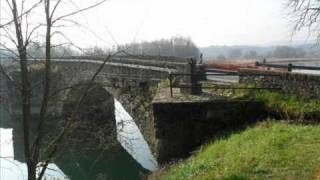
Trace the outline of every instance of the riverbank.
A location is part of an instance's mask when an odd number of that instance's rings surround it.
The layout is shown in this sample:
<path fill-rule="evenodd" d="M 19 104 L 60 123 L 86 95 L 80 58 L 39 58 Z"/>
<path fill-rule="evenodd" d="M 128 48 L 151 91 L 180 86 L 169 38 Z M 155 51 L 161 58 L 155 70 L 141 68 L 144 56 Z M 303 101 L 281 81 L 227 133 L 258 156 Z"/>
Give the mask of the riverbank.
<path fill-rule="evenodd" d="M 226 85 L 226 89 L 222 88 L 221 89 L 222 85 L 217 85 L 207 84 L 205 85 L 212 88 L 205 90 L 230 100 L 245 100 L 262 102 L 264 104 L 266 112 L 268 113 L 269 118 L 280 120 L 289 120 L 294 122 L 311 123 L 320 123 L 320 99 L 306 98 L 293 94 L 286 93 L 280 90 L 256 89 L 256 85 L 251 84 L 247 84 L 233 85 L 230 89 L 230 85 Z M 248 87 L 250 89 L 244 89 Z M 217 87 L 217 89 L 214 88 Z"/>
<path fill-rule="evenodd" d="M 304 99 L 293 94 L 288 94 L 278 90 L 270 91 L 271 90 L 216 89 L 212 88 L 206 91 L 231 100 L 249 100 L 261 102 L 263 103 L 269 118 L 235 131 L 223 133 L 223 135 L 213 138 L 210 143 L 201 146 L 197 152 L 187 159 L 176 162 L 165 166 L 153 174 L 149 179 L 173 179 L 240 179 L 320 179 L 320 150 L 320 140 L 319 136 L 320 130 L 320 100 L 312 99 Z M 243 84 L 239 87 L 252 87 L 252 85 L 247 84 Z"/>
<path fill-rule="evenodd" d="M 229 94 L 230 98 L 252 100 L 264 102 L 266 110 L 271 118 L 274 118 L 280 120 L 284 119 L 286 120 L 290 120 L 294 122 L 303 122 L 301 123 L 313 122 L 320 123 L 320 99 L 305 99 L 293 94 L 289 94 L 279 91 L 257 90 L 236 90 Z"/>
<path fill-rule="evenodd" d="M 148 179 L 167 179 L 171 180 L 184 179 L 277 179 L 316 179 L 320 178 L 320 136 L 319 138 L 320 129 L 320 125 L 305 125 L 291 124 L 286 121 L 279 122 L 271 120 L 260 123 L 241 132 L 235 132 L 212 142 L 200 148 L 200 150 L 187 160 L 175 163 L 162 169 L 155 173 Z"/>

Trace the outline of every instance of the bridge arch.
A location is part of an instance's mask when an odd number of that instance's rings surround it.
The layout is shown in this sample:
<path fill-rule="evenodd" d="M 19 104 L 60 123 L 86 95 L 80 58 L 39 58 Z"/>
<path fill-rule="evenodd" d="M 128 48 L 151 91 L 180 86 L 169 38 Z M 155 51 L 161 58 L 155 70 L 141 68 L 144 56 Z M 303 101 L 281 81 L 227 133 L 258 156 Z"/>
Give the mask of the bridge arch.
<path fill-rule="evenodd" d="M 104 88 L 103 84 L 98 83 L 94 82 L 88 82 L 84 81 L 74 85 L 67 93 L 62 108 L 62 116 L 66 121 L 70 120 L 72 113 L 76 113 L 76 118 L 72 127 L 71 139 L 79 142 L 73 142 L 76 144 L 80 143 L 84 143 L 89 144 L 89 148 L 93 147 L 97 147 L 106 148 L 106 146 L 111 146 L 117 143 L 117 140 L 115 115 L 114 96 Z"/>

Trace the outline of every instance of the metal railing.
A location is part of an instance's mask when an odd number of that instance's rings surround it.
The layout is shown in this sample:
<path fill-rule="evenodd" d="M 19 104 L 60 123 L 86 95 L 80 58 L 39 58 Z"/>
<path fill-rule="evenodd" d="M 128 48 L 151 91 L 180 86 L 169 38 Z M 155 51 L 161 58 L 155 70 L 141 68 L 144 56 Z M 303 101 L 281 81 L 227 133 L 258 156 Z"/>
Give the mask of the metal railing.
<path fill-rule="evenodd" d="M 320 67 L 318 66 L 311 66 L 295 65 L 290 63 L 288 64 L 278 64 L 268 63 L 264 63 L 256 62 L 255 65 L 258 66 L 262 67 L 279 68 L 286 69 L 290 72 L 293 72 L 291 71 L 295 69 L 302 70 L 320 70 Z"/>

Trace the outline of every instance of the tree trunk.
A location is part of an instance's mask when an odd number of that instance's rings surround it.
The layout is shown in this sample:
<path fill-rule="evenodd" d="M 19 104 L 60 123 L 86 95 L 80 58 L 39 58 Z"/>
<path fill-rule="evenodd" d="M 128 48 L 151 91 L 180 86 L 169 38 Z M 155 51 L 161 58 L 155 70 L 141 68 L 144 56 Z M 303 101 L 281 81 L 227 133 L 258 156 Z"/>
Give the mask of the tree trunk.
<path fill-rule="evenodd" d="M 24 144 L 24 154 L 28 169 L 28 180 L 35 180 L 36 176 L 36 167 L 30 153 L 30 141 L 29 130 L 31 115 L 31 88 L 30 75 L 28 69 L 28 64 L 27 52 L 23 37 L 21 26 L 21 21 L 18 15 L 16 0 L 12 0 L 12 11 L 14 19 L 14 23 L 16 32 L 17 41 L 17 45 L 20 61 L 21 79 L 22 87 L 21 91 L 22 103 L 22 114 L 23 132 L 24 138 L 23 136 Z"/>

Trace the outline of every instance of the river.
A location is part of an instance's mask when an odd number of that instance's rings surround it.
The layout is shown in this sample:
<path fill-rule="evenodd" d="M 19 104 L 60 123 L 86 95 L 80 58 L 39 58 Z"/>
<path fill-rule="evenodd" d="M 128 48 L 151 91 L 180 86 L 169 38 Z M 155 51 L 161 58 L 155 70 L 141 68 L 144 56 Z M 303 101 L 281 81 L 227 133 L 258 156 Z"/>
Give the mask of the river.
<path fill-rule="evenodd" d="M 45 176 L 49 180 L 66 179 L 79 180 L 102 179 L 126 179 L 139 180 L 147 173 L 157 169 L 157 163 L 137 126 L 133 120 L 123 107 L 120 102 L 115 99 L 115 114 L 117 126 L 117 138 L 121 145 L 121 146 L 104 151 L 94 151 L 82 153 L 79 149 L 72 149 L 66 148 L 62 151 L 58 153 L 54 163 L 50 164 Z M 26 165 L 21 157 L 23 152 L 22 145 L 18 146 L 16 141 L 22 142 L 21 136 L 18 140 L 14 135 L 14 131 L 22 131 L 19 129 L 15 129 L 7 125 L 10 120 L 10 116 L 6 108 L 5 104 L 0 104 L 0 180 L 22 180 L 27 178 L 27 174 Z"/>

